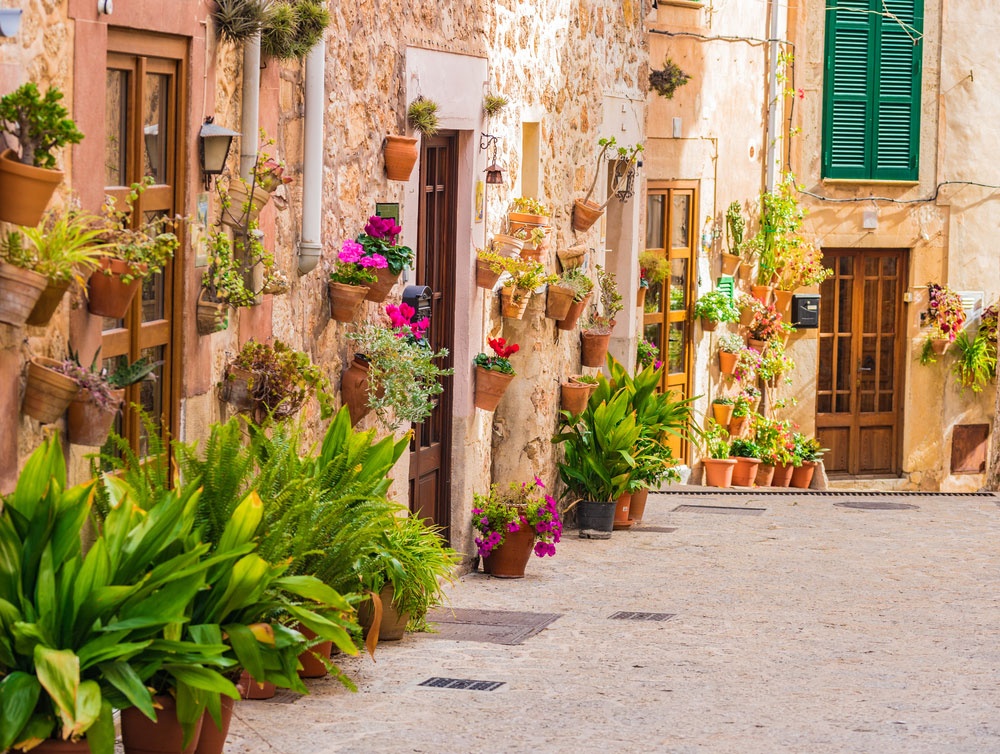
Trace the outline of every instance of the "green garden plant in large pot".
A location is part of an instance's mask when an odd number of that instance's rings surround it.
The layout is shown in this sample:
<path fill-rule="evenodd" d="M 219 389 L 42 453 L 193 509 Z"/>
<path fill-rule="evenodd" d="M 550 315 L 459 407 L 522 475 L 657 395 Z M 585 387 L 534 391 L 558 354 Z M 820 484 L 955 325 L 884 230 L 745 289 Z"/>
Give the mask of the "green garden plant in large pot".
<path fill-rule="evenodd" d="M 56 88 L 50 87 L 43 97 L 34 83 L 30 82 L 0 98 L 0 132 L 16 138 L 20 153 L 8 148 L 0 154 L 0 220 L 24 226 L 34 226 L 38 224 L 57 186 L 63 181 L 64 173 L 57 170 L 53 150 L 82 141 L 83 136 L 60 102 L 64 95 Z"/>

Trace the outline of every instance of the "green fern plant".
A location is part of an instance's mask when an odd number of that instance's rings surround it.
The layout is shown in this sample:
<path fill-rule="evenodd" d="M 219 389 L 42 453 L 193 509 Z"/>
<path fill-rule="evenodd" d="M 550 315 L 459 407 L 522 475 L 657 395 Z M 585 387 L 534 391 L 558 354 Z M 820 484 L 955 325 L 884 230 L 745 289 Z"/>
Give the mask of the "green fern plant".
<path fill-rule="evenodd" d="M 962 331 L 955 338 L 953 351 L 956 357 L 952 365 L 952 371 L 961 388 L 977 393 L 996 378 L 997 360 L 997 345 L 981 332 L 971 337 L 966 331 Z"/>

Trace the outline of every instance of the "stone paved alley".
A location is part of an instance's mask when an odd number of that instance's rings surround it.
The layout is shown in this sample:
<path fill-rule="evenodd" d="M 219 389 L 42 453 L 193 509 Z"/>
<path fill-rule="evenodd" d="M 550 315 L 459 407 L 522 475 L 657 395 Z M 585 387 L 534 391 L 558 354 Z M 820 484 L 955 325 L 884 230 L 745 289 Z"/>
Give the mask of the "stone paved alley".
<path fill-rule="evenodd" d="M 1000 505 L 990 497 L 923 497 L 911 501 L 918 509 L 860 510 L 834 506 L 844 498 L 797 496 L 682 497 L 651 494 L 642 527 L 677 527 L 674 532 L 619 531 L 608 541 L 581 540 L 570 530 L 553 559 L 531 559 L 526 579 L 507 582 L 469 573 L 449 589 L 452 607 L 559 613 L 559 618 L 519 646 L 408 635 L 402 643 L 381 645 L 375 663 L 366 657 L 343 662 L 360 691 L 353 695 L 327 679 L 309 683 L 313 695 L 290 702 L 244 702 L 238 705 L 227 753 L 294 754 L 397 752 L 742 752 L 857 752 L 946 754 L 1000 752 Z M 418 686 L 432 676 L 504 682 L 494 691 L 443 689 Z M 767 508 L 757 516 L 673 511 L 681 503 Z M 608 619 L 617 610 L 676 614 L 664 622 Z"/>

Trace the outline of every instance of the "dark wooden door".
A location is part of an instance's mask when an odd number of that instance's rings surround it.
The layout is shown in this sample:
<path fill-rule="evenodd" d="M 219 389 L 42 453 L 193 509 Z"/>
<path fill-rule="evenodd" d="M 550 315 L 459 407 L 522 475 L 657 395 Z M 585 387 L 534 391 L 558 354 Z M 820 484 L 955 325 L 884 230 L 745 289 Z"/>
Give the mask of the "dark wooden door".
<path fill-rule="evenodd" d="M 454 308 L 457 172 L 457 139 L 455 134 L 443 134 L 430 138 L 424 137 L 420 165 L 420 186 L 419 235 L 416 256 L 416 284 L 430 286 L 433 292 L 431 323 L 428 336 L 433 350 L 447 348 L 449 353 L 442 367 L 452 367 L 455 313 Z M 411 444 L 409 485 L 411 510 L 441 527 L 445 538 L 450 540 L 450 463 L 452 420 L 452 377 L 444 377 L 444 389 L 431 416 L 421 424 L 415 425 Z"/>
<path fill-rule="evenodd" d="M 906 250 L 824 250 L 824 265 L 835 272 L 821 287 L 818 378 L 817 383 L 817 436 L 823 446 L 829 449 L 823 458 L 827 472 L 836 475 L 865 475 L 898 476 L 900 472 L 901 411 L 904 370 L 904 343 L 903 296 L 906 286 Z"/>

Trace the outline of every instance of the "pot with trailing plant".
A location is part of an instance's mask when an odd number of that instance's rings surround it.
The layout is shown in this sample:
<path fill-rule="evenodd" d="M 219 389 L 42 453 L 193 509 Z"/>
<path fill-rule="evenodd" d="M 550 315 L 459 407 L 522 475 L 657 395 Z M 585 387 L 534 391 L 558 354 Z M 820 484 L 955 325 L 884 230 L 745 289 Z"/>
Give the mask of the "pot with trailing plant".
<path fill-rule="evenodd" d="M 553 497 L 544 492 L 542 480 L 535 476 L 531 483 L 510 483 L 506 491 L 493 484 L 488 495 L 473 494 L 472 520 L 478 557 L 482 558 L 484 572 L 496 578 L 523 578 L 526 566 L 533 551 L 538 558 L 554 555 L 562 533 L 562 525 L 557 503 Z"/>
<path fill-rule="evenodd" d="M 929 354 L 943 355 L 964 327 L 966 316 L 960 296 L 946 285 L 931 283 L 927 285 L 928 293 L 928 308 L 922 316 L 922 326 L 929 327 L 922 349 L 921 363 L 929 363 L 933 360 L 928 358 Z"/>
<path fill-rule="evenodd" d="M 601 309 L 599 313 L 595 307 L 581 327 L 581 362 L 584 366 L 599 367 L 603 365 L 607 354 L 611 333 L 615 323 L 615 317 L 623 308 L 622 297 L 618 291 L 615 273 L 597 264 L 596 270 L 600 292 Z"/>
<path fill-rule="evenodd" d="M 561 410 L 568 412 L 574 416 L 581 414 L 585 409 L 590 398 L 599 383 L 596 377 L 589 375 L 573 375 L 560 384 L 560 402 Z"/>
<path fill-rule="evenodd" d="M 962 330 L 955 339 L 953 353 L 952 373 L 963 390 L 968 389 L 975 393 L 979 393 L 996 379 L 997 361 L 998 306 L 994 304 L 983 310 L 979 326 L 973 335 L 967 330 Z"/>
<path fill-rule="evenodd" d="M 715 331 L 719 323 L 730 323 L 739 321 L 739 313 L 729 295 L 718 290 L 714 290 L 701 295 L 695 303 L 693 312 L 696 317 L 700 318 L 702 329 L 707 332 Z"/>
<path fill-rule="evenodd" d="M 369 288 L 364 300 L 380 303 L 385 300 L 393 286 L 398 282 L 403 269 L 413 266 L 414 257 L 412 249 L 396 242 L 402 229 L 393 219 L 372 215 L 368 220 L 363 233 L 356 239 L 363 249 L 362 259 L 369 258 L 375 263 L 371 268 L 375 271 L 377 279 Z"/>
<path fill-rule="evenodd" d="M 255 300 L 254 292 L 247 288 L 243 269 L 236 257 L 229 235 L 225 230 L 217 230 L 204 237 L 204 247 L 207 255 L 208 265 L 202 277 L 202 285 L 196 305 L 196 326 L 199 334 L 206 335 L 226 329 L 228 324 L 229 307 L 252 306 Z"/>
<path fill-rule="evenodd" d="M 746 343 L 742 337 L 735 333 L 727 333 L 719 338 L 718 344 L 720 372 L 724 375 L 733 375 L 736 366 L 738 354 L 745 348 Z"/>
<path fill-rule="evenodd" d="M 601 148 L 597 157 L 594 177 L 584 198 L 575 200 L 572 213 L 572 228 L 578 232 L 587 232 L 601 216 L 608 205 L 616 196 L 630 191 L 635 178 L 636 165 L 643 150 L 643 144 L 618 146 L 615 137 L 599 139 L 598 144 Z M 608 194 L 604 202 L 599 204 L 591 199 L 601 174 L 601 168 L 607 162 L 609 166 L 610 176 Z"/>
<path fill-rule="evenodd" d="M 731 486 L 736 460 L 730 457 L 730 445 L 726 429 L 710 419 L 708 425 L 704 431 L 702 437 L 705 454 L 702 458 L 705 486 L 727 488 Z"/>
<path fill-rule="evenodd" d="M 740 438 L 730 440 L 730 457 L 737 459 L 732 476 L 732 486 L 753 487 L 755 482 L 758 468 L 760 464 L 761 449 L 753 440 Z"/>
<path fill-rule="evenodd" d="M 224 187 L 222 183 L 217 184 L 221 207 L 220 222 L 237 230 L 248 227 L 249 223 L 256 221 L 261 211 L 271 200 L 277 189 L 292 182 L 292 178 L 284 174 L 286 169 L 284 161 L 266 151 L 275 144 L 275 140 L 268 137 L 262 128 L 260 147 L 248 179 L 237 176 L 230 179 Z M 280 207 L 287 206 L 287 202 L 283 200 Z"/>
<path fill-rule="evenodd" d="M 77 354 L 70 350 L 71 357 L 62 364 L 62 373 L 74 381 L 79 389 L 67 409 L 66 418 L 67 439 L 74 444 L 100 447 L 106 441 L 115 418 L 124 400 L 125 388 L 142 380 L 155 378 L 153 372 L 160 366 L 160 362 L 153 362 L 144 357 L 131 364 L 121 363 L 113 373 L 100 366 L 100 351 L 97 352 L 89 368 L 81 366 Z"/>
<path fill-rule="evenodd" d="M 402 303 L 398 305 L 387 305 L 384 310 L 389 323 L 379 322 L 366 322 L 354 332 L 347 333 L 347 338 L 354 342 L 367 363 L 367 408 L 374 411 L 380 424 L 387 429 L 394 430 L 401 424 L 421 423 L 430 415 L 435 406 L 435 397 L 444 391 L 443 379 L 453 374 L 453 369 L 447 366 L 448 351 L 444 349 L 435 352 L 425 336 L 431 321 L 425 317 L 414 323 L 415 312 L 411 306 Z"/>
<path fill-rule="evenodd" d="M 663 363 L 660 357 L 661 356 L 658 344 L 644 338 L 640 338 L 637 342 L 636 357 L 636 361 L 637 369 L 643 369 L 651 366 L 658 370 Z"/>
<path fill-rule="evenodd" d="M 28 359 L 25 389 L 21 409 L 22 413 L 35 419 L 43 424 L 53 423 L 62 417 L 68 407 L 79 391 L 79 386 L 73 379 L 65 375 L 62 369 L 64 362 L 49 358 L 36 356 Z"/>
<path fill-rule="evenodd" d="M 564 270 L 559 277 L 557 282 L 560 287 L 572 290 L 572 300 L 565 316 L 557 321 L 556 325 L 557 329 L 567 331 L 575 328 L 580 317 L 586 309 L 592 295 L 594 283 L 587 275 L 582 267 L 575 267 Z"/>
<path fill-rule="evenodd" d="M 519 350 L 519 344 L 508 344 L 505 338 L 500 337 L 487 340 L 493 354 L 482 352 L 474 357 L 475 371 L 475 406 L 486 411 L 495 411 L 508 386 L 516 374 L 509 358 Z"/>
<path fill-rule="evenodd" d="M 491 255 L 495 252 L 477 248 L 476 261 L 476 283 L 477 287 L 487 290 L 493 290 L 502 273 L 501 269 L 494 270 L 490 263 Z"/>
<path fill-rule="evenodd" d="M 661 306 L 664 293 L 663 284 L 670 275 L 670 262 L 664 255 L 651 251 L 644 251 L 639 254 L 640 275 L 641 279 L 646 281 L 648 291 L 644 294 L 642 306 L 645 311 L 655 311 Z"/>
<path fill-rule="evenodd" d="M 357 315 L 369 291 L 371 285 L 377 281 L 376 269 L 387 267 L 387 260 L 380 255 L 366 256 L 362 245 L 356 241 L 345 240 L 329 277 L 328 290 L 331 308 L 331 317 L 338 322 L 353 322 Z"/>
<path fill-rule="evenodd" d="M 105 254 L 100 261 L 100 267 L 92 273 L 89 280 L 88 309 L 93 314 L 114 319 L 124 318 L 142 281 L 162 271 L 179 247 L 179 239 L 168 228 L 173 226 L 174 218 L 163 216 L 132 223 L 136 202 L 154 181 L 148 176 L 143 182 L 131 185 L 124 208 L 118 209 L 116 198 L 106 195 L 102 210 L 100 239 L 105 245 Z"/>
<path fill-rule="evenodd" d="M 18 151 L 7 149 L 0 153 L 0 220 L 23 226 L 32 227 L 38 224 L 57 186 L 63 181 L 64 173 L 57 170 L 53 151 L 81 141 L 83 136 L 61 103 L 64 94 L 56 88 L 51 86 L 43 96 L 34 83 L 28 82 L 0 99 L 0 132 L 14 137 L 18 143 Z"/>

